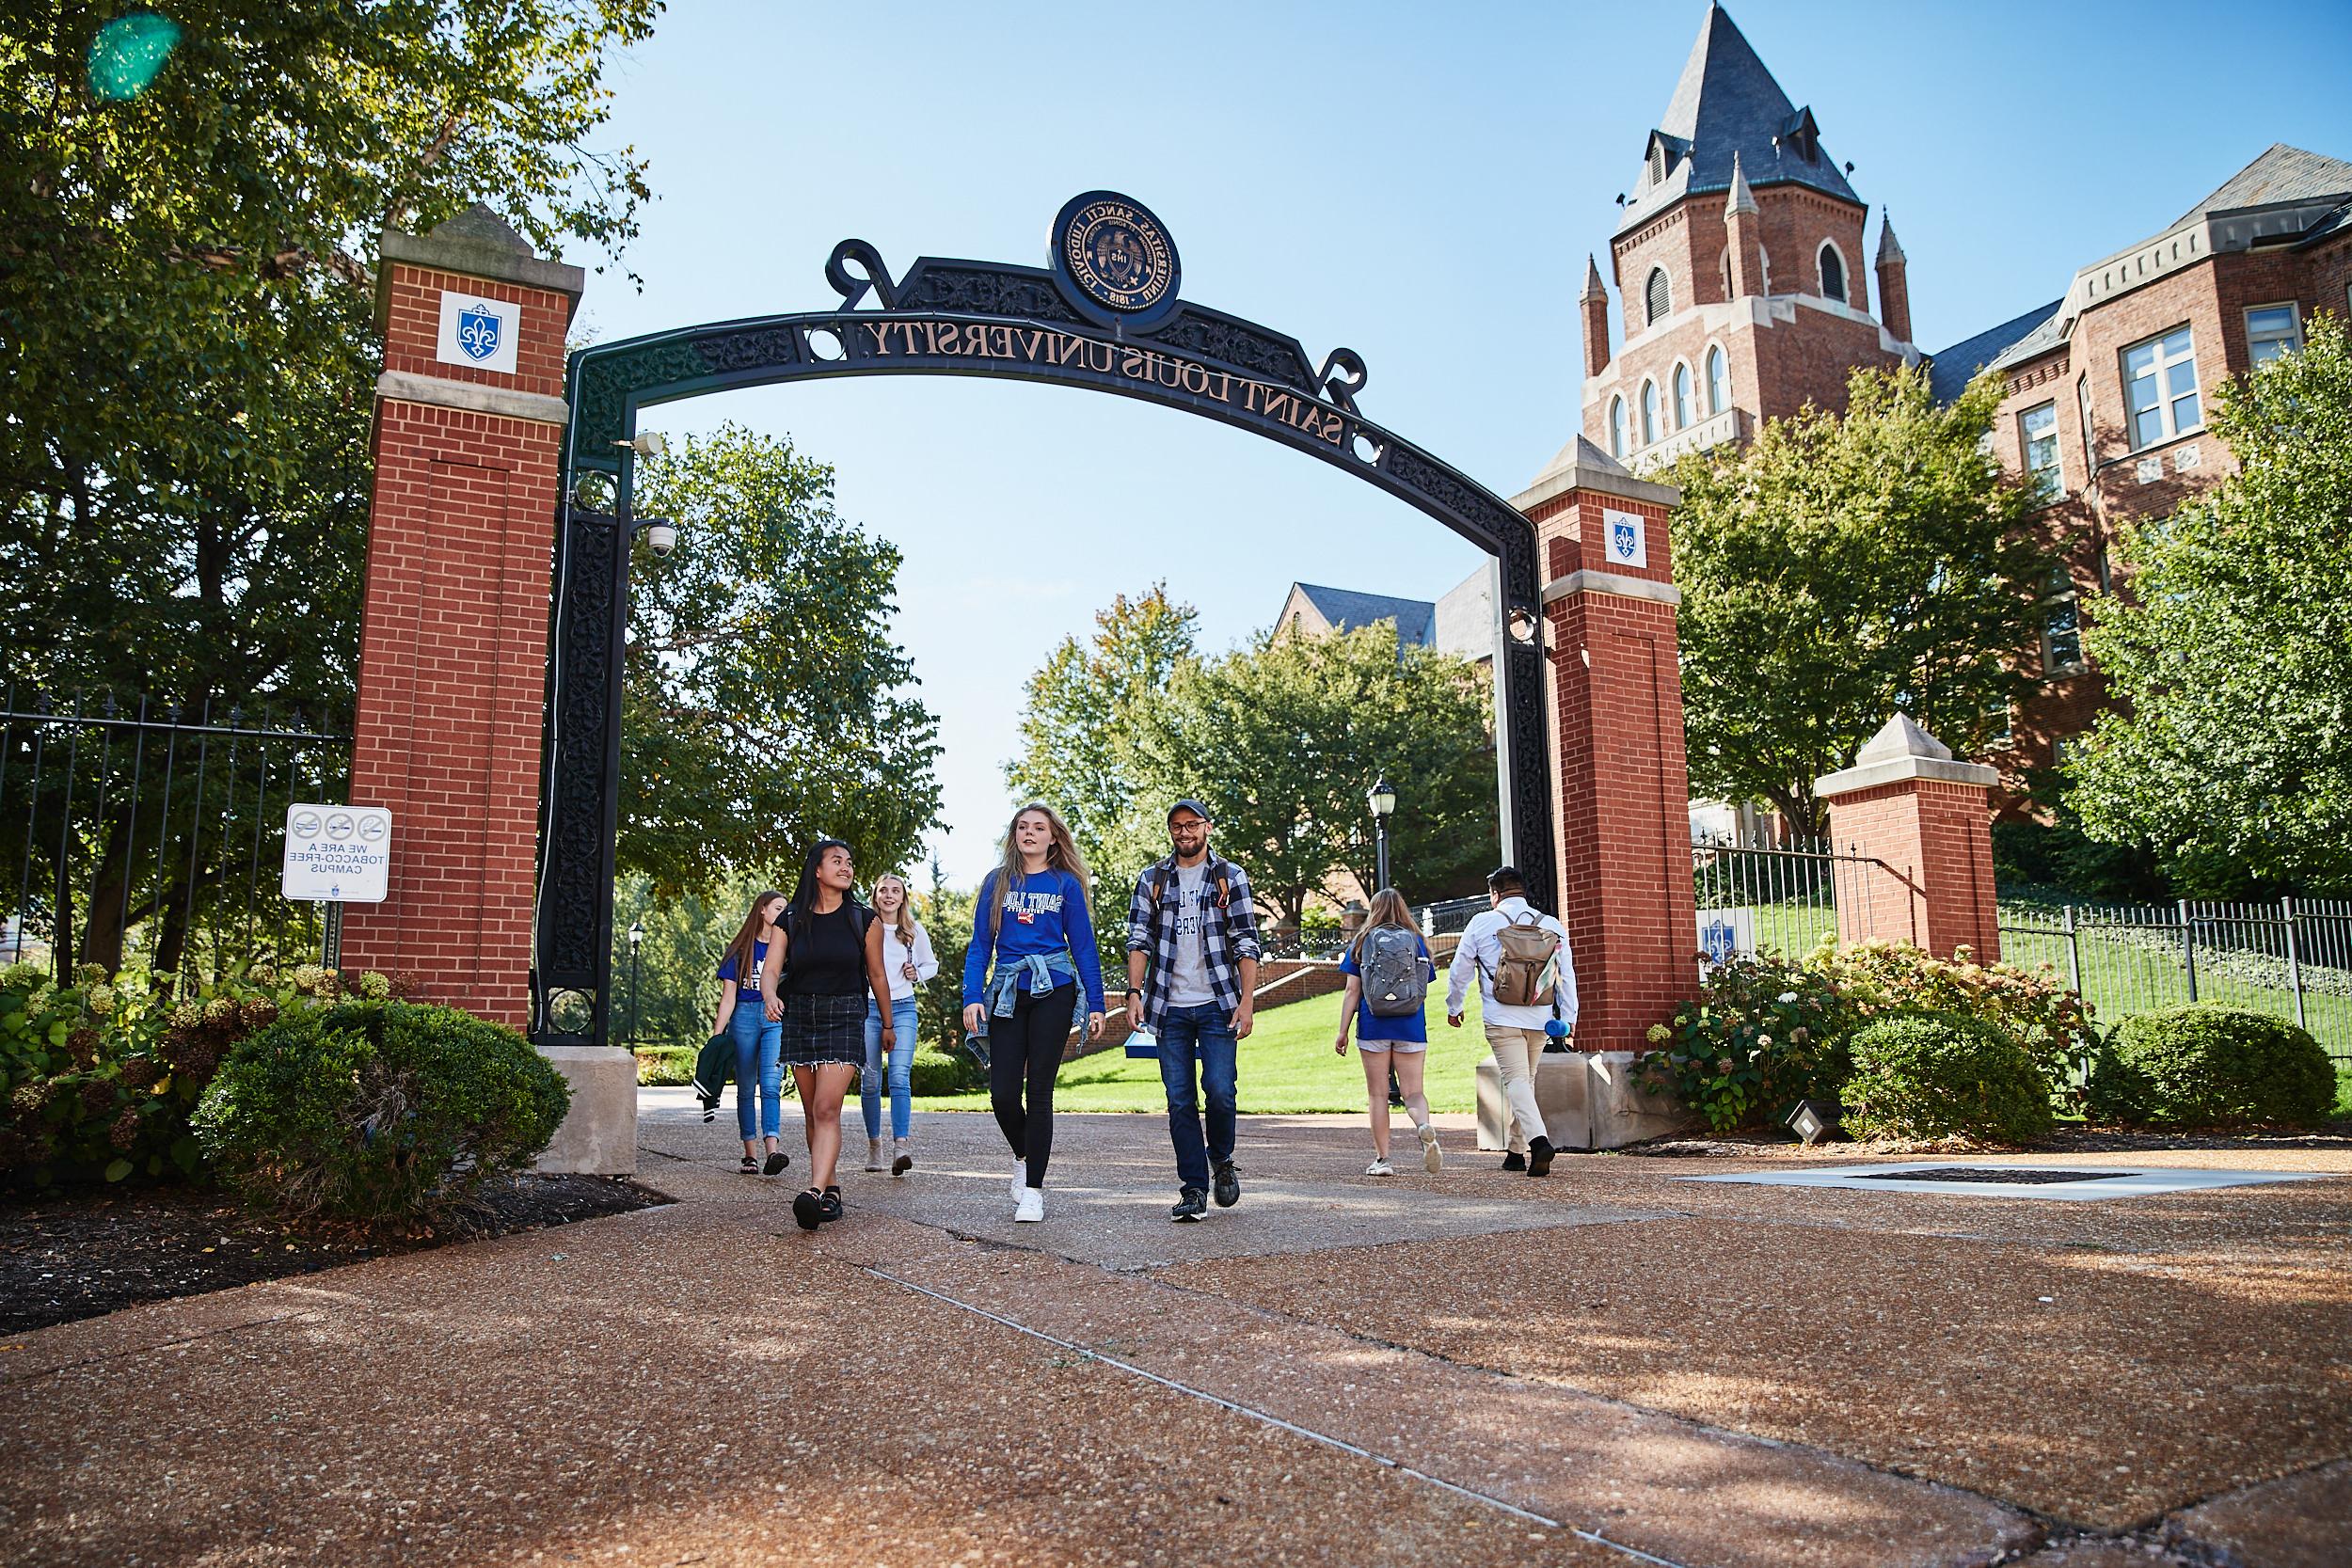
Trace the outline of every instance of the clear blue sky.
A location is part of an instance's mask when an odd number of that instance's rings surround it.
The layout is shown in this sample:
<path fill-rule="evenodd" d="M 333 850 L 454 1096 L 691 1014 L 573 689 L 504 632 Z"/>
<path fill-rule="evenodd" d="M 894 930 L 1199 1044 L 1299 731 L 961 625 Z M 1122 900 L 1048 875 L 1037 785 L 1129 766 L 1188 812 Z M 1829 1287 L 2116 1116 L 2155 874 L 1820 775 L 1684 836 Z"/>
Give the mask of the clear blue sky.
<path fill-rule="evenodd" d="M 1580 364 L 1575 297 L 1700 25 L 1702 5 L 1189 5 L 1125 13 L 1075 6 L 850 8 L 677 1 L 652 41 L 619 63 L 611 139 L 649 153 L 658 199 L 628 259 L 645 286 L 592 277 L 582 321 L 600 339 L 834 303 L 820 268 L 837 239 L 869 239 L 898 274 L 920 253 L 1042 264 L 1052 218 L 1068 196 L 1104 186 L 1153 208 L 1181 248 L 1184 296 L 1295 334 L 1314 358 L 1343 343 L 1369 362 L 1364 412 L 1509 496 L 1576 430 Z M 925 378 L 854 380 L 732 394 L 659 409 L 651 421 L 674 433 L 736 420 L 781 434 L 836 467 L 842 513 L 898 543 L 906 556 L 896 628 L 943 723 L 946 829 L 933 843 L 953 880 L 976 880 L 1012 805 L 1002 784 L 1025 674 L 1113 594 L 1165 578 L 1219 647 L 1270 624 L 1293 579 L 1430 599 L 1481 564 L 1473 548 L 1339 471 L 1231 429 L 1126 400 L 1053 388 Z M 1871 204 L 1889 209 L 1908 254 L 1916 339 L 1931 352 L 2061 293 L 2074 268 L 2158 230 L 2275 140 L 2352 159 L 2352 8 L 2339 3 L 1886 5 L 1748 1 L 1731 14 Z"/>

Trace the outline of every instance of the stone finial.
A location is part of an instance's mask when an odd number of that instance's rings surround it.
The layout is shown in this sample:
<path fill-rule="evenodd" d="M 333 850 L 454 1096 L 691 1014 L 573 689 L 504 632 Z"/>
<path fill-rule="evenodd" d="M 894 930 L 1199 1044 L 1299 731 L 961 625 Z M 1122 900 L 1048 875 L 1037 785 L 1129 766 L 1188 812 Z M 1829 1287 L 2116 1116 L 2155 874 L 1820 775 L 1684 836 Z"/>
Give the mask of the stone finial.
<path fill-rule="evenodd" d="M 1899 712 L 1857 752 L 1853 766 L 1816 780 L 1814 789 L 1817 798 L 1829 799 L 1884 784 L 1922 779 L 1992 787 L 1998 780 L 1997 769 L 1985 765 L 1957 761 L 1949 748 L 1924 730 L 1909 715 Z"/>
<path fill-rule="evenodd" d="M 1760 210 L 1743 173 L 1739 153 L 1735 150 L 1730 188 L 1725 209 L 1725 216 L 1757 214 Z"/>
<path fill-rule="evenodd" d="M 1592 253 L 1588 253 L 1588 272 L 1580 301 L 1606 300 L 1606 293 L 1603 280 L 1597 269 L 1597 260 Z"/>
<path fill-rule="evenodd" d="M 1876 255 L 1876 263 L 1881 266 L 1903 262 L 1906 259 L 1893 230 L 1890 217 L 1882 209 L 1882 226 L 1880 242 Z"/>
<path fill-rule="evenodd" d="M 531 256 L 534 254 L 530 244 L 501 216 L 482 203 L 475 203 L 430 230 L 430 238 L 470 242 L 492 246 L 518 255 Z"/>

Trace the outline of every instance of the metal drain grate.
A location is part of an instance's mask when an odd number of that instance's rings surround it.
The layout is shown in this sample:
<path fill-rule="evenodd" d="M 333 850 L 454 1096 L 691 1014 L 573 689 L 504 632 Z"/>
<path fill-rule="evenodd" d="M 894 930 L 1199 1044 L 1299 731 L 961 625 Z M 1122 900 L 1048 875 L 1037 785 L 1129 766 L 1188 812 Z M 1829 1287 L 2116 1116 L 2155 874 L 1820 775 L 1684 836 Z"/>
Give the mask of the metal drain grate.
<path fill-rule="evenodd" d="M 1854 1173 L 1854 1180 L 1892 1180 L 1989 1183 L 2036 1185 L 2063 1182 L 2122 1180 L 2138 1173 L 2129 1172 L 2106 1172 L 2043 1168 L 1946 1166 L 1929 1169 L 1914 1168 L 1905 1170 Z"/>

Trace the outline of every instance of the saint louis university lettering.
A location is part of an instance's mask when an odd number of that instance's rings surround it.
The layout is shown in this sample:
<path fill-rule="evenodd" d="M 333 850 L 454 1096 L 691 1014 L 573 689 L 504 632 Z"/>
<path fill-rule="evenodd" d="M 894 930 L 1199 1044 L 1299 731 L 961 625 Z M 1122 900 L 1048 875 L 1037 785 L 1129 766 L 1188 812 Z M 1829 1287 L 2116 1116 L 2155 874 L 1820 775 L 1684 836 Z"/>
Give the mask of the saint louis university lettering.
<path fill-rule="evenodd" d="M 437 357 L 443 362 L 513 373 L 516 367 L 516 345 L 519 335 L 519 307 L 510 302 L 493 300 L 456 291 L 443 291 L 440 295 Z"/>

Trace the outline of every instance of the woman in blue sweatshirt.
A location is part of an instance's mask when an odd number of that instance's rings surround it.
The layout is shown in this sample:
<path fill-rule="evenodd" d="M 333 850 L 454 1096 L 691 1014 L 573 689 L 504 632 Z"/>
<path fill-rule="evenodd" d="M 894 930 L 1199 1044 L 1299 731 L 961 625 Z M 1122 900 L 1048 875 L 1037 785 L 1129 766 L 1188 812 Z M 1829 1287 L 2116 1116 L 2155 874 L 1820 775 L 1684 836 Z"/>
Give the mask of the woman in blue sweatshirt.
<path fill-rule="evenodd" d="M 1042 1220 L 1042 1186 L 1051 1154 L 1053 1092 L 1081 984 L 1086 995 L 1089 1040 L 1101 1037 L 1104 998 L 1088 894 L 1089 873 L 1065 823 L 1051 808 L 1033 802 L 1015 815 L 1006 838 L 1004 862 L 983 883 L 963 977 L 963 1020 L 967 1033 L 989 1035 L 993 1107 L 1014 1157 L 1015 1221 Z"/>

